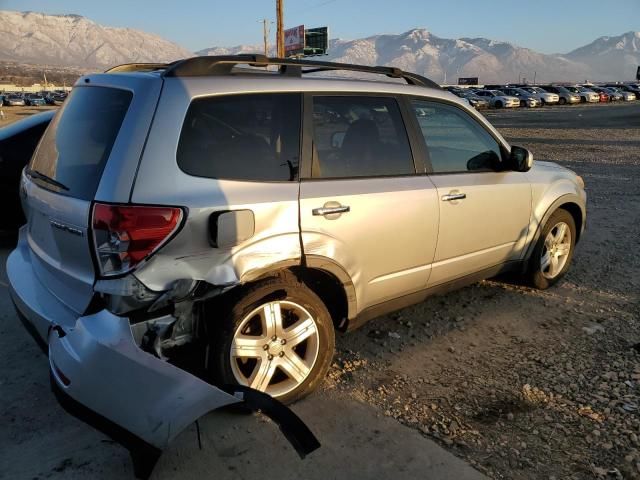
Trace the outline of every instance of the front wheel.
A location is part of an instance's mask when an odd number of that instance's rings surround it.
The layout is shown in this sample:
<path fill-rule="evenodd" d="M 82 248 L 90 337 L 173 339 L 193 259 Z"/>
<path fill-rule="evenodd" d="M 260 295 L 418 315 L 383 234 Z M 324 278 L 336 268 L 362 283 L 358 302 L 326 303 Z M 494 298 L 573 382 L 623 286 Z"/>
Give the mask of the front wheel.
<path fill-rule="evenodd" d="M 494 105 L 495 107 L 495 108 L 499 109 L 503 107 L 503 105 L 502 101 L 496 101 Z"/>
<path fill-rule="evenodd" d="M 565 105 L 567 102 L 565 98 L 561 97 L 559 100 L 559 104 L 561 105 Z"/>
<path fill-rule="evenodd" d="M 248 288 L 239 296 L 231 300 L 232 304 L 223 316 L 221 326 L 210 333 L 210 349 L 208 369 L 214 380 L 227 384 L 239 384 L 262 391 L 284 403 L 291 403 L 311 393 L 325 377 L 333 357 L 335 341 L 333 324 L 328 310 L 317 295 L 293 276 L 287 274 L 263 280 Z M 213 310 L 208 321 L 209 325 L 215 324 L 217 319 Z"/>
<path fill-rule="evenodd" d="M 551 216 L 543 228 L 529 262 L 528 279 L 533 286 L 539 289 L 546 289 L 558 282 L 567 272 L 574 253 L 576 236 L 576 229 L 575 222 L 571 214 L 565 210 L 558 208 Z"/>

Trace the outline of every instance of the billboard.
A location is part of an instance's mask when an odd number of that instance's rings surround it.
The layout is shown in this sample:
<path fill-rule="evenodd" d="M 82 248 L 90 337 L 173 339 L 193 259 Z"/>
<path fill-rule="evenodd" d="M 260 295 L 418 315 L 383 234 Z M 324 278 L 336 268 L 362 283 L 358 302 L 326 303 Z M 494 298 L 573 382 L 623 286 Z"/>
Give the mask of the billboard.
<path fill-rule="evenodd" d="M 476 85 L 480 84 L 478 82 L 479 78 L 477 77 L 462 77 L 458 78 L 458 85 Z"/>
<path fill-rule="evenodd" d="M 303 53 L 305 45 L 305 32 L 304 25 L 299 25 L 299 26 L 284 30 L 284 42 L 285 56 L 289 56 L 301 54 Z"/>
<path fill-rule="evenodd" d="M 305 56 L 318 55 L 323 55 L 327 54 L 328 48 L 328 27 L 319 27 L 317 28 L 312 28 L 305 30 L 305 41 L 304 52 Z"/>

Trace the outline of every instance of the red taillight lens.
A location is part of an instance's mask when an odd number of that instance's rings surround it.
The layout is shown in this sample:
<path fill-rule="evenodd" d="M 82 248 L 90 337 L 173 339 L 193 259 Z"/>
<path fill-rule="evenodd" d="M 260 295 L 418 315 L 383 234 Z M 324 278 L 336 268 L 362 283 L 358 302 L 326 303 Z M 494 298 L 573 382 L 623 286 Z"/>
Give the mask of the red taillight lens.
<path fill-rule="evenodd" d="M 141 261 L 158 249 L 180 226 L 183 214 L 182 209 L 174 207 L 160 207 L 125 205 L 112 205 L 96 203 L 93 210 L 93 238 L 101 274 L 105 276 L 122 274 L 132 269 Z"/>

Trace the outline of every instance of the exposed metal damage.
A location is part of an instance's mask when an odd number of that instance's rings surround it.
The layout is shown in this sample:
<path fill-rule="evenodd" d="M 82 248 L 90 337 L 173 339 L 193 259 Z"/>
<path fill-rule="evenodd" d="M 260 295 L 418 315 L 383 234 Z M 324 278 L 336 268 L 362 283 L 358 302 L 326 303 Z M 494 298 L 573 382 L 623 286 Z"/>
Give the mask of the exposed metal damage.
<path fill-rule="evenodd" d="M 138 398 L 119 407 L 109 407 L 109 418 L 122 417 L 113 425 L 126 425 L 133 438 L 115 434 L 113 428 L 104 428 L 104 421 L 87 418 L 86 411 L 82 419 L 113 436 L 130 451 L 136 478 L 148 478 L 163 449 L 184 429 L 209 412 L 230 405 L 261 413 L 272 419 L 302 458 L 321 446 L 315 436 L 291 410 L 267 394 L 242 386 L 208 384 L 204 367 L 207 353 L 203 339 L 206 329 L 201 315 L 203 303 L 237 286 L 240 282 L 219 286 L 213 285 L 201 280 L 183 279 L 173 282 L 170 289 L 163 292 L 153 292 L 132 275 L 120 279 L 100 281 L 95 285 L 102 301 L 113 313 L 103 310 L 92 316 L 80 318 L 72 331 L 61 334 L 56 330 L 50 337 L 50 354 L 54 391 L 67 410 L 77 416 L 82 414 L 82 406 L 68 395 L 56 382 L 57 372 L 69 371 L 69 353 L 76 349 L 95 349 L 94 357 L 106 370 L 122 372 L 109 388 L 125 388 L 131 391 L 131 385 L 144 385 Z M 107 328 L 106 322 L 112 324 L 115 320 L 120 325 L 107 336 L 102 329 L 88 342 L 94 329 Z M 106 377 L 93 379 L 104 386 Z M 99 370 L 99 365 L 90 365 L 88 370 Z M 63 361 L 57 361 L 58 352 L 62 352 Z M 79 355 L 87 361 L 86 350 Z M 116 315 L 129 315 L 128 319 Z"/>

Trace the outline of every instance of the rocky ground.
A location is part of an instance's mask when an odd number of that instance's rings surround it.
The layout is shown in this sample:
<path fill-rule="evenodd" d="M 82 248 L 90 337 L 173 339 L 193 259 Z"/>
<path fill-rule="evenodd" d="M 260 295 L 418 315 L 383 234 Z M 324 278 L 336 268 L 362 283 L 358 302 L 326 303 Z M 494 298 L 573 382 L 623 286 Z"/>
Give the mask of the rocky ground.
<path fill-rule="evenodd" d="M 553 160 L 573 169 L 584 177 L 589 195 L 587 232 L 579 245 L 572 269 L 561 284 L 545 292 L 492 279 L 372 322 L 338 341 L 339 353 L 325 388 L 373 405 L 388 416 L 435 439 L 492 478 L 529 479 L 640 478 L 640 214 L 640 105 L 593 106 L 490 113 L 488 117 L 512 143 L 531 148 L 536 159 Z"/>

